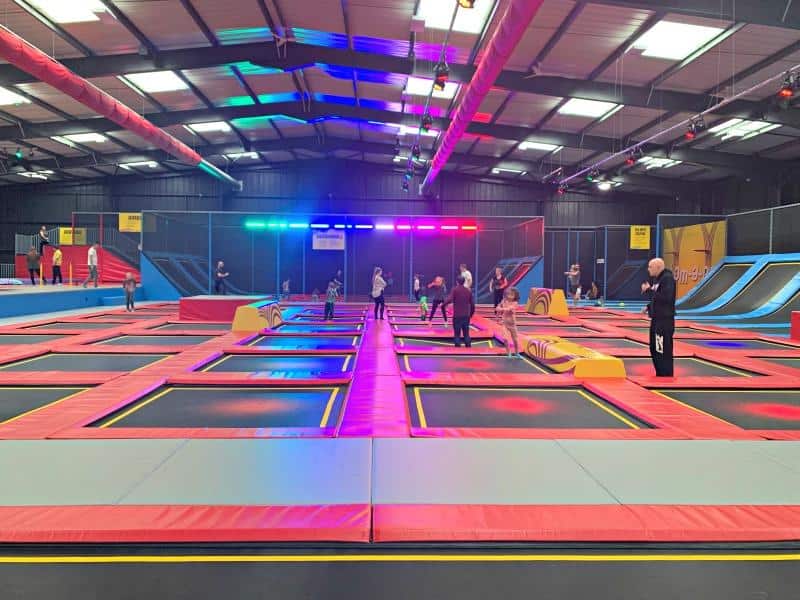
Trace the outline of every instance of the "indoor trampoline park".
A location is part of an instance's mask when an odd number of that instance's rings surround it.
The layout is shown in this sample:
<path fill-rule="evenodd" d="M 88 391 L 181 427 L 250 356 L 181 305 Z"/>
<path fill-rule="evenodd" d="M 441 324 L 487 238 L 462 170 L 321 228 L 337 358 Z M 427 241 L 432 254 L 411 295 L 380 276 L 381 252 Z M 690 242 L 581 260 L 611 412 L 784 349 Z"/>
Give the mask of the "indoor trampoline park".
<path fill-rule="evenodd" d="M 787 0 L 228 0 L 13 0 L 0 9 L 0 386 L 0 579 L 1 600 L 262 598 L 340 600 L 543 598 L 565 600 L 790 600 L 800 589 L 800 89 L 800 4 Z"/>

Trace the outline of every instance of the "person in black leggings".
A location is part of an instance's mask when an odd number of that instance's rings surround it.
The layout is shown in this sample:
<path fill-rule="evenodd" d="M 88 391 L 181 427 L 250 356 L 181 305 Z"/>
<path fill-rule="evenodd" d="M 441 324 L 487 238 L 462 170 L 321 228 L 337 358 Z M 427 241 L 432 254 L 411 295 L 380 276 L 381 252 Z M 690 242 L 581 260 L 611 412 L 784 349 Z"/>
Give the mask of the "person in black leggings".
<path fill-rule="evenodd" d="M 490 289 L 493 293 L 494 307 L 496 316 L 498 312 L 498 306 L 503 300 L 505 291 L 508 287 L 508 280 L 504 275 L 501 267 L 495 267 L 495 273 L 489 285 Z"/>
<path fill-rule="evenodd" d="M 444 303 L 446 292 L 446 286 L 444 278 L 440 276 L 436 276 L 432 282 L 428 284 L 428 296 L 432 303 L 432 307 L 430 312 L 429 321 L 432 322 L 437 309 L 437 308 L 441 306 L 441 312 L 445 323 L 448 322 Z"/>
<path fill-rule="evenodd" d="M 371 296 L 374 302 L 374 318 L 382 320 L 384 319 L 385 304 L 384 291 L 387 285 L 386 281 L 382 278 L 382 269 L 376 266 L 372 281 L 372 289 Z"/>

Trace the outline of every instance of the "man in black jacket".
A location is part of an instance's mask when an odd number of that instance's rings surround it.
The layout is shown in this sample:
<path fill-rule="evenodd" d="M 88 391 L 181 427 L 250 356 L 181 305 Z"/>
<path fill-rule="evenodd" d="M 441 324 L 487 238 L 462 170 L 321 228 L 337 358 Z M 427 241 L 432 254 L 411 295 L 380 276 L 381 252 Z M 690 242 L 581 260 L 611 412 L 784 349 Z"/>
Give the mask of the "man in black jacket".
<path fill-rule="evenodd" d="M 673 338 L 675 327 L 676 283 L 672 272 L 666 269 L 663 259 L 655 258 L 648 263 L 648 272 L 651 280 L 642 284 L 641 288 L 643 294 L 650 293 L 650 301 L 643 311 L 647 313 L 651 320 L 650 329 L 650 350 L 657 377 L 673 377 Z"/>
<path fill-rule="evenodd" d="M 462 338 L 467 348 L 471 347 L 470 326 L 470 321 L 475 311 L 475 305 L 473 295 L 469 288 L 465 286 L 465 276 L 459 275 L 456 280 L 457 284 L 442 305 L 444 310 L 448 305 L 453 304 L 453 316 L 454 342 L 456 347 L 460 347 Z"/>

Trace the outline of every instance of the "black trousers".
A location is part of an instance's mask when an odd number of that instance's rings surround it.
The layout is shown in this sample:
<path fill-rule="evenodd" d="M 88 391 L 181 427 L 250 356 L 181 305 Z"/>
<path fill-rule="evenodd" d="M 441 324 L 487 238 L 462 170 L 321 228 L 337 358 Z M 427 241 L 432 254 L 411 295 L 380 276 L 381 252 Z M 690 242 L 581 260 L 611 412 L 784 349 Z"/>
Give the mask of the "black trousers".
<path fill-rule="evenodd" d="M 464 345 L 469 348 L 471 347 L 470 326 L 470 317 L 453 317 L 454 342 L 456 347 L 460 347 L 463 338 Z"/>
<path fill-rule="evenodd" d="M 36 285 L 36 275 L 38 274 L 39 270 L 40 269 L 29 269 L 29 273 L 32 285 Z"/>
<path fill-rule="evenodd" d="M 215 290 L 216 294 L 222 295 L 226 295 L 226 282 L 224 278 L 215 280 Z"/>
<path fill-rule="evenodd" d="M 418 302 L 420 298 L 420 290 L 414 290 L 413 294 L 416 301 Z"/>
<path fill-rule="evenodd" d="M 334 302 L 326 302 L 324 312 L 324 320 L 333 320 L 334 316 Z"/>
<path fill-rule="evenodd" d="M 135 292 L 133 291 L 127 291 L 126 289 L 125 293 L 126 299 L 126 309 L 134 309 L 134 300 Z"/>
<path fill-rule="evenodd" d="M 374 319 L 384 319 L 385 305 L 385 298 L 383 293 L 377 298 L 373 297 L 374 307 Z"/>
<path fill-rule="evenodd" d="M 493 301 L 494 299 L 494 308 L 498 308 L 496 307 L 502 302 L 504 294 L 504 290 L 497 289 L 495 288 L 493 292 L 494 296 Z"/>
<path fill-rule="evenodd" d="M 40 240 L 39 243 L 39 252 L 40 256 L 43 256 L 43 250 L 46 245 L 49 245 L 49 241 L 44 240 Z"/>
<path fill-rule="evenodd" d="M 656 376 L 661 377 L 672 377 L 674 372 L 673 369 L 673 339 L 675 327 L 674 319 L 664 319 L 660 320 L 652 320 L 650 327 L 650 350 L 653 363 L 655 368 Z"/>
<path fill-rule="evenodd" d="M 447 317 L 446 310 L 443 304 L 443 300 L 433 300 L 432 306 L 429 317 L 429 321 L 433 321 L 437 308 L 441 307 L 441 311 L 443 318 L 444 322 L 447 323 Z"/>
<path fill-rule="evenodd" d="M 57 265 L 53 265 L 52 270 L 53 275 L 52 279 L 52 283 L 54 286 L 57 282 L 59 283 L 63 283 L 63 279 L 61 271 L 61 266 Z"/>

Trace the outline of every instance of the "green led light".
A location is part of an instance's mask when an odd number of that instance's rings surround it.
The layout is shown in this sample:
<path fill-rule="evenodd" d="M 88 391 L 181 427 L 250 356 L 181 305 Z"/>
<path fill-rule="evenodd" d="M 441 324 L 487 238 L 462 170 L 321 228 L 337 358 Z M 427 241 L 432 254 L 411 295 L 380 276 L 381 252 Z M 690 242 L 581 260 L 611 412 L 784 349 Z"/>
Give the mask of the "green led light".
<path fill-rule="evenodd" d="M 252 230 L 258 229 L 262 229 L 266 228 L 267 224 L 262 221 L 248 221 L 250 220 L 244 222 L 245 229 Z"/>

